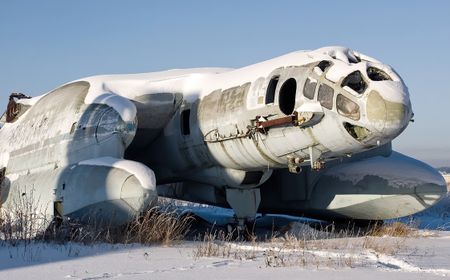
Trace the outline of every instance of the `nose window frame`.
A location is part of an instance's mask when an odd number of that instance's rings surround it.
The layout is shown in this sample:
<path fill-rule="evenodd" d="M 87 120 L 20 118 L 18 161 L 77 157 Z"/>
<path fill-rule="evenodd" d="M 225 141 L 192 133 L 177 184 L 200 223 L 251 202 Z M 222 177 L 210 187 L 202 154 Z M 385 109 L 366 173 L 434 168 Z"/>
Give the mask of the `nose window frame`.
<path fill-rule="evenodd" d="M 275 102 L 275 98 L 276 90 L 280 77 L 279 75 L 275 75 L 277 76 L 273 76 L 269 82 L 268 86 L 267 87 L 265 99 L 265 104 L 272 104 Z"/>
<path fill-rule="evenodd" d="M 303 96 L 308 99 L 313 100 L 315 96 L 315 92 L 317 87 L 318 81 L 315 79 L 308 77 L 305 82 L 304 86 L 303 87 Z"/>
<path fill-rule="evenodd" d="M 328 85 L 324 83 L 319 84 L 317 101 L 319 101 L 322 106 L 327 109 L 332 110 L 333 108 L 334 93 L 334 89 Z"/>
<path fill-rule="evenodd" d="M 359 121 L 361 117 L 361 110 L 359 105 L 351 99 L 340 93 L 339 93 L 336 98 L 336 107 L 337 111 L 340 115 L 353 120 L 355 121 Z"/>
<path fill-rule="evenodd" d="M 364 94 L 364 93 L 368 87 L 368 82 L 364 79 L 364 75 L 358 70 L 357 70 L 350 73 L 342 80 L 341 85 L 342 88 L 348 87 L 349 88 L 360 95 Z"/>
<path fill-rule="evenodd" d="M 368 76 L 371 81 L 392 81 L 392 78 L 384 71 L 378 68 L 373 66 L 369 66 L 366 70 Z"/>

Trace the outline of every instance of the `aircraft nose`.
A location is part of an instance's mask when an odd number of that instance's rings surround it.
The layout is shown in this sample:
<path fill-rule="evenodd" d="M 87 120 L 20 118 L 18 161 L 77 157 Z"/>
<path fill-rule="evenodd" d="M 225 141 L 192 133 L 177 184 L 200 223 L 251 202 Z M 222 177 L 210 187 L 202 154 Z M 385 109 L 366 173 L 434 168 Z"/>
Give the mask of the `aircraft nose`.
<path fill-rule="evenodd" d="M 404 96 L 395 101 L 386 99 L 378 91 L 371 91 L 368 97 L 366 110 L 367 112 L 367 117 L 374 130 L 378 132 L 385 139 L 389 141 L 398 136 L 408 125 L 412 115 L 411 105 L 408 97 Z"/>

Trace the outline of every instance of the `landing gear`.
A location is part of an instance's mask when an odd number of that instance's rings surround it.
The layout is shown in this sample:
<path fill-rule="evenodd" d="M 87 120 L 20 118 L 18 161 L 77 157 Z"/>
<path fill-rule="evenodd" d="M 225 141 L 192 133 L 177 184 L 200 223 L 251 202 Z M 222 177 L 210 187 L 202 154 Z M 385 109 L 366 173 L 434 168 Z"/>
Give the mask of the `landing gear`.
<path fill-rule="evenodd" d="M 321 159 L 322 152 L 316 148 L 311 146 L 309 149 L 310 161 L 312 170 L 318 171 L 324 168 L 324 166 L 325 162 L 322 160 Z"/>
<path fill-rule="evenodd" d="M 240 226 L 236 223 L 230 223 L 226 225 L 226 232 L 228 236 L 231 240 L 250 241 L 252 241 L 256 239 L 255 230 L 255 222 L 253 221 L 246 221 L 243 226 Z"/>
<path fill-rule="evenodd" d="M 253 234 L 254 222 L 256 215 L 261 199 L 260 192 L 259 188 L 251 189 L 244 189 L 226 188 L 226 199 L 228 203 L 235 212 L 235 224 L 228 224 L 227 227 L 228 232 L 233 234 L 237 234 L 238 238 L 242 236 L 247 239 Z"/>

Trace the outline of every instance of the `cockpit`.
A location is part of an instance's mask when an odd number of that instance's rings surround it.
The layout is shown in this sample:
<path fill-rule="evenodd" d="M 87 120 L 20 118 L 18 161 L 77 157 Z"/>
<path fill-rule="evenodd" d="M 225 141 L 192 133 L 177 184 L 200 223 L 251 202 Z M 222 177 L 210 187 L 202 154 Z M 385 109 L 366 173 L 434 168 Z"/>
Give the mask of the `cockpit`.
<path fill-rule="evenodd" d="M 306 100 L 317 101 L 323 108 L 334 112 L 342 117 L 343 126 L 354 139 L 362 141 L 369 137 L 374 131 L 380 134 L 390 133 L 395 130 L 399 131 L 406 127 L 405 118 L 410 118 L 411 112 L 407 90 L 403 83 L 393 70 L 375 60 L 368 57 L 364 59 L 354 53 L 339 54 L 330 54 L 333 59 L 321 61 L 312 68 L 303 86 L 303 95 Z"/>
<path fill-rule="evenodd" d="M 313 70 L 315 78 L 311 77 L 311 76 L 307 78 L 303 89 L 303 93 L 304 97 L 310 100 L 315 100 L 317 94 L 317 101 L 325 108 L 329 110 L 336 108 L 337 112 L 341 115 L 356 121 L 360 119 L 360 109 L 358 104 L 345 95 L 339 90 L 335 90 L 335 84 L 328 80 L 321 78 L 325 73 L 326 69 L 331 66 L 331 62 L 327 61 L 322 61 Z M 358 93 L 362 94 L 367 86 L 361 76 L 352 72 L 341 82 L 341 88 L 349 87 Z M 320 72 L 316 70 L 320 68 Z M 337 95 L 335 100 L 335 94 Z"/>

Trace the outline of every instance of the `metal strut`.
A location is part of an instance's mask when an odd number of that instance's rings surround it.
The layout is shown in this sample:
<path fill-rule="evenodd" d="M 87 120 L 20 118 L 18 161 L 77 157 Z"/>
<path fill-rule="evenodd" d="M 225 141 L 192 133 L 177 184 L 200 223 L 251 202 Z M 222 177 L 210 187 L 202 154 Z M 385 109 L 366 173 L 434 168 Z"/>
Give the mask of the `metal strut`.
<path fill-rule="evenodd" d="M 245 223 L 254 220 L 261 200 L 261 197 L 259 188 L 251 189 L 246 189 L 226 188 L 226 199 L 228 203 L 234 211 L 238 229 L 244 229 Z"/>
<path fill-rule="evenodd" d="M 259 132 L 263 133 L 267 133 L 267 130 L 272 127 L 284 125 L 288 125 L 290 124 L 294 126 L 297 126 L 305 122 L 306 119 L 303 117 L 299 117 L 298 112 L 294 112 L 293 114 L 287 116 L 269 120 L 267 120 L 263 117 L 259 116 L 256 117 L 256 126 Z"/>

